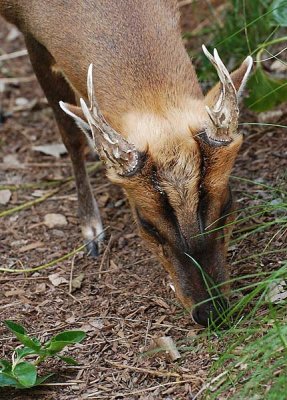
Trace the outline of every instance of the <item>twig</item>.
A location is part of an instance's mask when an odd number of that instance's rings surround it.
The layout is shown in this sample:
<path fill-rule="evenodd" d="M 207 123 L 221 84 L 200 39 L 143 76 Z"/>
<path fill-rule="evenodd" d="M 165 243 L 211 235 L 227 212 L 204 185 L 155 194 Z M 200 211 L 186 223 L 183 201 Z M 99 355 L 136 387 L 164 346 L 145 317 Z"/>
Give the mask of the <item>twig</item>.
<path fill-rule="evenodd" d="M 101 262 L 99 268 L 99 272 L 98 270 L 99 277 L 97 278 L 101 279 L 102 268 L 103 268 L 104 263 L 106 260 L 110 251 L 110 248 L 113 240 L 113 236 L 111 235 L 109 239 L 108 245 L 107 246 L 103 254 Z M 107 272 L 106 270 L 105 272 Z"/>
<path fill-rule="evenodd" d="M 84 244 L 79 247 L 72 251 L 73 252 L 68 253 L 61 257 L 53 260 L 45 264 L 36 267 L 24 269 L 16 269 L 4 268 L 0 267 L 0 271 L 2 272 L 15 273 L 22 273 L 33 272 L 45 269 L 50 267 L 69 258 L 82 250 L 86 247 L 86 244 Z"/>
<path fill-rule="evenodd" d="M 195 395 L 193 398 L 193 400 L 195 400 L 206 390 L 215 382 L 217 381 L 224 376 L 230 371 L 226 370 L 224 371 L 214 378 L 208 383 L 205 383 L 202 387 Z"/>
<path fill-rule="evenodd" d="M 3 190 L 8 189 L 12 191 L 14 191 L 22 189 L 34 189 L 50 187 L 63 185 L 74 180 L 74 176 L 72 175 L 62 180 L 60 180 L 50 181 L 34 183 L 35 182 L 21 184 L 17 185 L 0 185 L 0 190 Z M 100 161 L 92 165 L 87 168 L 88 173 L 90 173 L 94 172 L 99 169 L 102 165 L 102 161 L 101 163 Z M 47 167 L 52 165 L 49 163 L 45 163 L 43 164 Z M 30 164 L 29 165 L 38 167 L 37 163 Z M 55 167 L 58 164 L 54 164 Z M 59 166 L 64 166 L 60 164 L 59 164 Z M 1 168 L 1 163 L 0 165 L 0 170 Z"/>
<path fill-rule="evenodd" d="M 72 259 L 71 266 L 70 274 L 69 285 L 69 294 L 73 293 L 72 292 L 72 283 L 73 277 L 74 263 L 76 254 L 75 254 Z"/>
<path fill-rule="evenodd" d="M 46 194 L 41 197 L 34 200 L 29 201 L 18 206 L 13 208 L 11 208 L 0 213 L 0 217 L 4 217 L 12 214 L 18 211 L 25 209 L 42 202 L 46 200 L 48 198 L 52 196 L 60 190 L 60 188 L 58 188 Z"/>
<path fill-rule="evenodd" d="M 101 392 L 96 392 L 87 394 L 84 398 L 87 399 L 87 398 L 96 399 L 106 399 L 106 398 L 110 400 L 120 397 L 127 398 L 127 396 L 129 396 L 141 393 L 155 390 L 162 387 L 169 386 L 177 385 L 190 382 L 189 380 L 183 380 L 181 381 L 177 381 L 169 382 L 145 388 L 123 393 L 118 393 L 115 395 L 110 394 L 108 395 L 101 395 Z"/>
<path fill-rule="evenodd" d="M 0 163 L 0 170 L 6 170 L 10 169 L 14 170 L 21 169 L 28 169 L 37 167 L 38 168 L 47 168 L 63 167 L 70 166 L 70 162 L 60 162 L 48 163 L 44 162 L 46 163 L 24 163 L 14 164 L 4 163 Z"/>
<path fill-rule="evenodd" d="M 0 61 L 4 61 L 20 57 L 28 55 L 28 53 L 26 49 L 21 49 L 23 50 L 16 51 L 11 53 L 0 55 Z"/>
<path fill-rule="evenodd" d="M 30 82 L 37 79 L 35 75 L 30 75 L 32 76 L 24 77 L 4 78 L 0 78 L 0 83 L 9 84 L 16 84 L 26 82 Z"/>
<path fill-rule="evenodd" d="M 196 376 L 187 374 L 181 374 L 174 372 L 167 371 L 169 372 L 160 371 L 138 367 L 136 367 L 124 364 L 117 363 L 109 360 L 105 360 L 105 362 L 109 363 L 109 364 L 121 369 L 128 369 L 152 375 L 159 377 L 172 377 L 188 379 L 193 380 L 199 380 L 203 381 L 202 379 Z"/>
<path fill-rule="evenodd" d="M 84 381 L 80 380 L 76 381 L 61 383 L 44 383 L 39 386 L 43 386 L 69 386 L 73 385 L 74 386 L 79 384 L 80 383 L 84 383 Z"/>

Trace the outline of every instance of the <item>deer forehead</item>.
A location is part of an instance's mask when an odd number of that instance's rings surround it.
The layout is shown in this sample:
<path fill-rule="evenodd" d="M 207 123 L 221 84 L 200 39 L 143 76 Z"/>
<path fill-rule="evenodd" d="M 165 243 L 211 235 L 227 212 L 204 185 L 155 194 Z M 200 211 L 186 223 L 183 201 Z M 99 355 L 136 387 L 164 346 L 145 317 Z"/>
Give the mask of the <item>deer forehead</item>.
<path fill-rule="evenodd" d="M 176 107 L 164 107 L 161 115 L 146 111 L 132 111 L 127 113 L 123 118 L 123 129 L 129 141 L 134 144 L 139 151 L 145 151 L 148 149 L 155 154 L 163 148 L 167 151 L 169 146 L 173 146 L 176 142 L 182 146 L 184 142 L 187 147 L 192 146 L 194 142 L 193 138 L 193 134 L 203 130 L 209 119 L 206 111 L 204 102 L 202 100 L 190 99 L 186 99 L 182 104 Z"/>

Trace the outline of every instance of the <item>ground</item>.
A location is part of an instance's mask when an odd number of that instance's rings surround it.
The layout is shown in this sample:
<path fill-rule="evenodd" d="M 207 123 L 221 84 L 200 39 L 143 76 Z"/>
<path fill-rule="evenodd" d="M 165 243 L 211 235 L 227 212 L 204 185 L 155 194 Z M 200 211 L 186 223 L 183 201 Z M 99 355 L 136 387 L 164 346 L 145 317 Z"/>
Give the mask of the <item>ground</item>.
<path fill-rule="evenodd" d="M 106 181 L 104 168 L 90 174 L 94 193 L 98 200 L 106 230 L 106 240 L 103 253 L 98 259 L 91 259 L 82 251 L 54 265 L 30 274 L 1 272 L 0 309 L 1 320 L 12 319 L 21 323 L 32 333 L 45 340 L 55 333 L 67 329 L 84 329 L 87 334 L 86 340 L 71 351 L 80 364 L 76 367 L 68 367 L 59 362 L 47 362 L 44 369 L 56 373 L 46 386 L 24 392 L 4 390 L 0 394 L 0 399 L 28 400 L 34 398 L 46 400 L 83 399 L 192 399 L 205 383 L 213 357 L 210 353 L 207 339 L 196 339 L 202 328 L 194 324 L 179 303 L 169 285 L 169 278 L 150 252 L 143 245 L 132 219 L 128 204 L 121 190 Z M 48 195 L 45 200 L 1 218 L 0 245 L 1 267 L 13 269 L 32 268 L 48 263 L 69 253 L 82 244 L 77 216 L 77 203 L 74 181 L 66 179 L 72 175 L 71 167 L 67 154 L 57 158 L 33 150 L 34 146 L 61 142 L 52 113 L 35 78 L 27 56 L 0 62 L 0 79 L 6 79 L 0 98 L 2 113 L 0 145 L 0 178 L 1 188 L 8 184 L 12 193 L 9 203 L 0 207 L 0 212 Z M 286 163 L 283 146 L 284 129 L 243 124 L 245 140 L 232 175 L 273 186 L 282 185 Z M 283 232 L 271 229 L 233 242 L 229 254 L 233 277 L 249 273 L 276 268 L 280 265 L 280 252 L 246 261 L 241 260 L 266 248 L 280 250 L 284 245 Z M 232 184 L 240 209 L 258 204 L 261 198 L 269 199 L 270 192 L 260 186 L 233 178 Z M 182 357 L 173 363 L 163 352 L 153 355 L 143 353 L 150 347 L 153 340 L 162 336 L 171 336 L 177 345 Z M 1 52 L 5 54 L 24 49 L 23 37 L 14 35 L 12 27 L 0 19 Z M 15 341 L 1 322 L 0 331 L 0 357 L 10 356 Z M 188 5 L 181 8 L 184 14 L 183 25 L 185 30 L 195 29 L 196 25 L 209 17 L 208 10 L 196 20 L 191 18 L 192 8 Z M 66 217 L 66 226 L 50 228 L 44 224 L 45 215 L 55 212 Z M 255 216 L 237 229 L 273 219 L 265 215 Z M 244 111 L 241 118 L 245 122 L 257 122 L 257 116 Z M 72 278 L 83 277 L 80 289 L 71 288 Z M 47 181 L 57 182 L 53 187 L 44 186 Z M 58 286 L 53 274 L 63 278 Z M 286 125 L 286 114 L 278 123 Z M 235 239 L 241 233 L 235 231 Z M 216 341 L 216 335 L 208 340 Z M 239 215 L 246 216 L 244 209 Z"/>

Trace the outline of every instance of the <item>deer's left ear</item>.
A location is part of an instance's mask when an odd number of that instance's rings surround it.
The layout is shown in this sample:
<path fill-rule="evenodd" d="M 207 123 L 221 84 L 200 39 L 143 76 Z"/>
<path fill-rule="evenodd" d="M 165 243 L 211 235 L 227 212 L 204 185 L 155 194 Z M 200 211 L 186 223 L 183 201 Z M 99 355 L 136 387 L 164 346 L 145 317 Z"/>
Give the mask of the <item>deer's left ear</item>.
<path fill-rule="evenodd" d="M 236 91 L 237 99 L 239 99 L 242 94 L 245 87 L 253 65 L 253 60 L 251 56 L 248 56 L 242 63 L 239 68 L 232 72 L 230 76 Z M 221 83 L 219 82 L 209 91 L 205 97 L 205 104 L 209 106 L 213 105 L 220 94 L 221 88 Z"/>
<path fill-rule="evenodd" d="M 68 115 L 73 118 L 78 127 L 83 131 L 87 139 L 87 141 L 89 145 L 92 150 L 95 150 L 95 144 L 93 139 L 92 132 L 90 126 L 85 117 L 81 107 L 76 106 L 68 103 L 64 103 L 63 101 L 60 101 L 59 104 L 62 110 Z"/>

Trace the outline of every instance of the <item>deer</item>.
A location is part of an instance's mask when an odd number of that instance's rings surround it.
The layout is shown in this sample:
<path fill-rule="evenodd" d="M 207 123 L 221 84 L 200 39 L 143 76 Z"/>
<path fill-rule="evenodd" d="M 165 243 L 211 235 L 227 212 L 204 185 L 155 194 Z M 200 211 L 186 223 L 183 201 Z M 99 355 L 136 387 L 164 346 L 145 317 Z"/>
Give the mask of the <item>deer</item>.
<path fill-rule="evenodd" d="M 211 53 L 202 45 L 203 52 L 216 69 L 219 79 L 218 83 L 204 95 L 190 58 L 184 46 L 181 35 L 177 0 L 85 0 L 81 1 L 55 0 L 0 0 L 0 11 L 7 21 L 16 25 L 23 34 L 33 69 L 53 111 L 63 141 L 71 158 L 77 191 L 80 226 L 89 254 L 96 258 L 104 238 L 104 231 L 97 203 L 93 196 L 85 165 L 85 150 L 88 144 L 92 152 L 97 153 L 105 165 L 108 180 L 122 188 L 126 195 L 140 234 L 149 250 L 155 254 L 170 276 L 178 298 L 195 322 L 203 326 L 221 324 L 228 309 L 230 267 L 227 261 L 227 253 L 235 212 L 235 207 L 229 182 L 231 171 L 243 140 L 242 134 L 238 130 L 239 102 L 252 67 L 252 59 L 249 55 L 236 70 L 229 74 L 216 49 Z"/>

